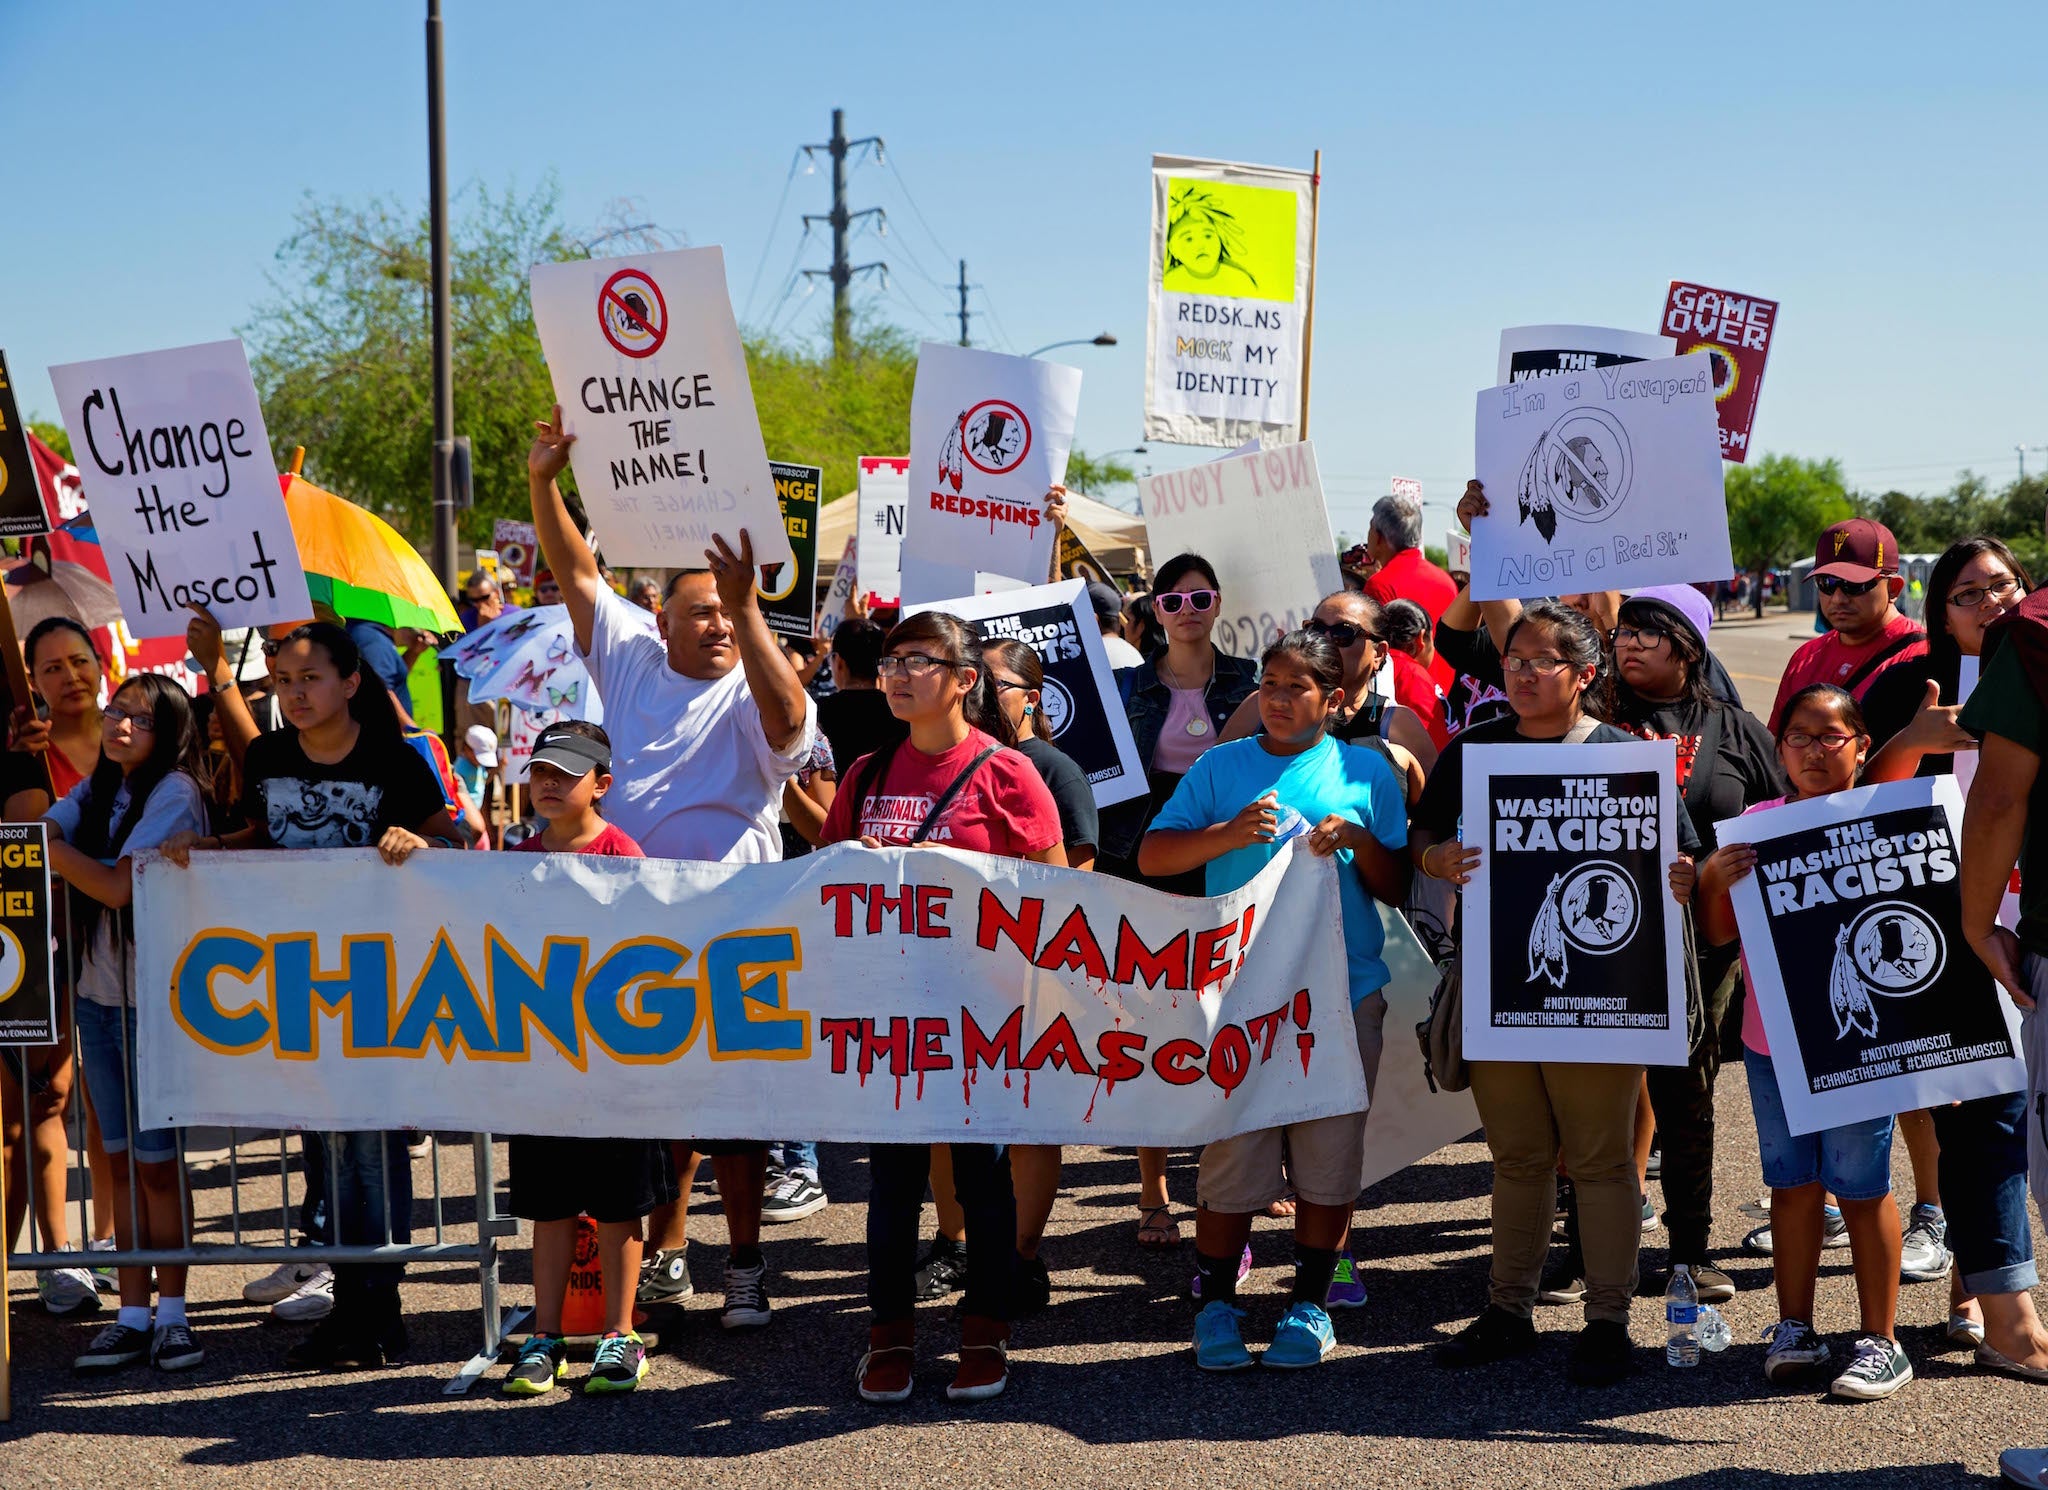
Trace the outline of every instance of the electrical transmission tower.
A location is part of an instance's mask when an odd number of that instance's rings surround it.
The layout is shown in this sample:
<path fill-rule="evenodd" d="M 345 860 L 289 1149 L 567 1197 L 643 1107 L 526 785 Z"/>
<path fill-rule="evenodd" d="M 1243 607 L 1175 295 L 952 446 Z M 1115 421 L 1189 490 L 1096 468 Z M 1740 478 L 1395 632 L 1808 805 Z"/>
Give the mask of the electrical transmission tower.
<path fill-rule="evenodd" d="M 877 206 L 849 213 L 846 196 L 848 154 L 865 148 L 872 149 L 878 162 L 883 158 L 884 142 L 879 135 L 849 141 L 844 134 L 844 110 L 832 110 L 832 133 L 829 142 L 802 146 L 807 157 L 820 150 L 828 151 L 832 167 L 832 205 L 829 214 L 804 214 L 805 226 L 818 221 L 830 222 L 833 236 L 832 261 L 829 270 L 805 269 L 806 278 L 829 278 L 833 289 L 833 353 L 836 360 L 846 357 L 851 339 L 850 285 L 855 276 L 877 271 L 886 290 L 888 271 L 887 262 L 875 261 L 859 265 L 850 264 L 847 251 L 849 226 L 860 218 L 874 216 L 885 228 L 887 215 Z"/>

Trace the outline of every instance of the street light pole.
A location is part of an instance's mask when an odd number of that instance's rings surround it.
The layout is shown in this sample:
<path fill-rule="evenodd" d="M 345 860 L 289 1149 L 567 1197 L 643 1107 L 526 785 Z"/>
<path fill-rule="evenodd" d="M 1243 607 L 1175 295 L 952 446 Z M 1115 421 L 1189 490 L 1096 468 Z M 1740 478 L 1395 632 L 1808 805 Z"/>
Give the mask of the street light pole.
<path fill-rule="evenodd" d="M 428 119 L 430 142 L 430 237 L 432 313 L 433 501 L 433 564 L 443 590 L 452 595 L 457 584 L 456 534 L 451 473 L 453 453 L 452 402 L 452 358 L 450 340 L 450 281 L 443 72 L 443 34 L 439 0 L 428 0 L 426 22 Z"/>
<path fill-rule="evenodd" d="M 1034 359 L 1046 352 L 1064 347 L 1088 345 L 1106 347 L 1117 345 L 1117 337 L 1106 331 L 1092 338 L 1084 338 L 1058 341 L 1038 348 L 1025 355 Z"/>

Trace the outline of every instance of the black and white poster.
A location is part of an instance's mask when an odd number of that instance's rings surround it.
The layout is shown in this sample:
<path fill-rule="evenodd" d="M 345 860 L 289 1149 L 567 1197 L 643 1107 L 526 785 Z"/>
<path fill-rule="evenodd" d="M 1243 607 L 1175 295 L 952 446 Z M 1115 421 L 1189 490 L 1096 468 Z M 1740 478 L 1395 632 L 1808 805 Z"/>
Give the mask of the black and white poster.
<path fill-rule="evenodd" d="M 909 606 L 903 612 L 942 611 L 978 625 L 987 639 L 1009 637 L 1034 647 L 1045 671 L 1041 705 L 1055 744 L 1079 766 L 1090 781 L 1098 807 L 1107 807 L 1147 793 L 1146 777 L 1082 580 L 1068 581 Z"/>
<path fill-rule="evenodd" d="M 773 633 L 808 640 L 814 632 L 817 553 L 816 531 L 823 474 L 820 467 L 770 461 L 770 472 L 793 558 L 791 563 L 764 567 L 757 587 L 762 613 Z"/>
<path fill-rule="evenodd" d="M 1480 864 L 1465 889 L 1463 927 L 1464 1042 L 1467 1059 L 1680 1065 L 1688 1058 L 1682 930 L 1667 884 L 1676 848 L 1676 744 L 1664 740 L 1626 743 L 1504 744 L 1470 747 L 1464 755 L 1463 842 L 1483 849 Z"/>
<path fill-rule="evenodd" d="M 28 439 L 28 430 L 21 417 L 4 352 L 0 350 L 0 536 L 15 537 L 47 533 L 51 528 L 40 494 L 39 483 Z"/>
<path fill-rule="evenodd" d="M 2025 1084 L 2018 1013 L 1962 936 L 1958 868 L 1962 800 L 1952 776 L 1875 785 L 1751 814 L 1720 825 L 1721 843 L 1752 842 L 1758 853 L 1757 869 L 1734 886 L 1733 903 L 1790 1128 L 1797 1134 L 1964 1099 L 2022 1090 Z"/>
<path fill-rule="evenodd" d="M 42 822 L 27 824 L 0 824 L 0 1046 L 51 1046 L 58 1038 L 51 948 L 50 877 L 47 865 L 47 827 Z"/>

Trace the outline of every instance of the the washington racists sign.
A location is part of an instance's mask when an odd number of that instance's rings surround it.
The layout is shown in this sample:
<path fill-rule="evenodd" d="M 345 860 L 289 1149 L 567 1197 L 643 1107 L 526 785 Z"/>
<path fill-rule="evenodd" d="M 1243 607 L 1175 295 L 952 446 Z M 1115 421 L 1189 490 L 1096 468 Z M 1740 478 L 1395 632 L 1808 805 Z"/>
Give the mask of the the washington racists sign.
<path fill-rule="evenodd" d="M 1847 1122 L 2023 1088 L 2017 1014 L 1961 933 L 1957 848 L 1963 805 L 1952 777 L 1881 784 L 1745 816 L 1721 826 L 1721 841 L 1755 844 L 1757 870 L 1735 886 L 1733 897 L 1751 976 L 1792 1132 L 1811 1132 Z"/>
<path fill-rule="evenodd" d="M 1463 919 L 1464 1037 L 1467 1058 L 1682 1065 L 1687 1055 L 1682 929 L 1666 883 L 1676 851 L 1675 745 L 1665 742 L 1478 746 L 1466 751 L 1462 840 L 1483 850 L 1479 869 L 1466 888 Z"/>

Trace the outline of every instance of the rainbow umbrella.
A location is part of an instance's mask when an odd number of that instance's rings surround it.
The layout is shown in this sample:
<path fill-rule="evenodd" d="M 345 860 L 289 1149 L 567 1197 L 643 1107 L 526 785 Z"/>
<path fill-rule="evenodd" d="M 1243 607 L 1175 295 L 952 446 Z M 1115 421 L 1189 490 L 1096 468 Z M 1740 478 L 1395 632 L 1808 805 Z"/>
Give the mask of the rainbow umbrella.
<path fill-rule="evenodd" d="M 391 526 L 367 510 L 316 487 L 295 474 L 280 477 L 289 518 L 313 600 L 331 608 L 338 616 L 440 634 L 461 633 L 462 623 L 431 568 Z"/>

